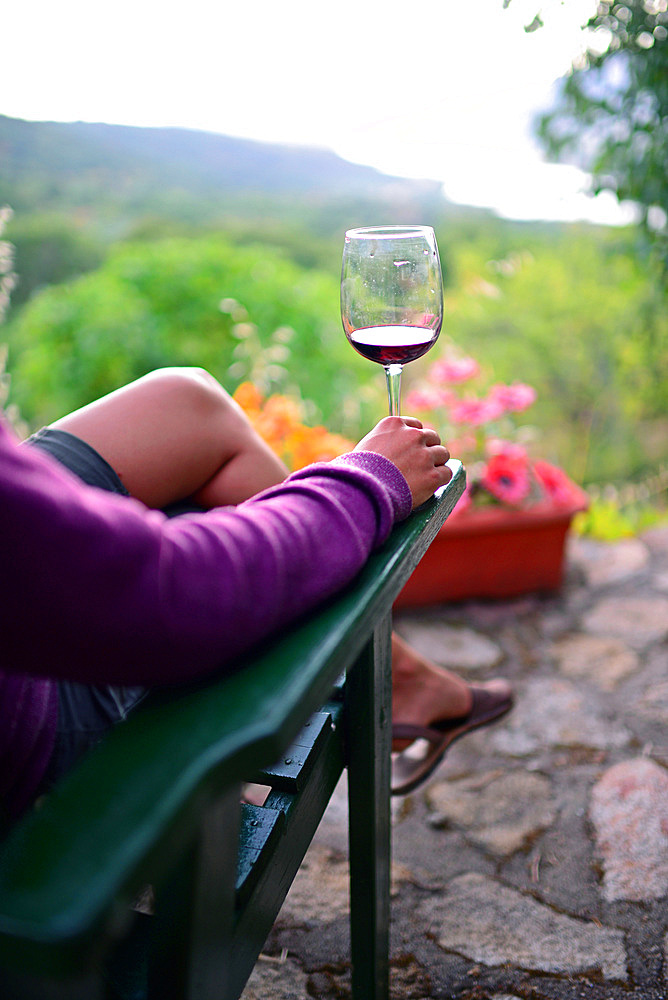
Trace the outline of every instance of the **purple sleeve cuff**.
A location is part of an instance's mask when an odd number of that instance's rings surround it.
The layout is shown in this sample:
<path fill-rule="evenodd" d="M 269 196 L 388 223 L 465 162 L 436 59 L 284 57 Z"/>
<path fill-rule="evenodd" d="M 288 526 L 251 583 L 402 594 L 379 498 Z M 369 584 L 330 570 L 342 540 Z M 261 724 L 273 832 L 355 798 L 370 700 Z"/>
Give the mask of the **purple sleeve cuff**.
<path fill-rule="evenodd" d="M 413 507 L 412 495 L 407 482 L 398 468 L 386 457 L 375 452 L 359 450 L 351 452 L 333 460 L 333 464 L 343 464 L 352 465 L 369 473 L 381 481 L 388 492 L 394 511 L 395 522 L 403 520 L 409 516 Z"/>

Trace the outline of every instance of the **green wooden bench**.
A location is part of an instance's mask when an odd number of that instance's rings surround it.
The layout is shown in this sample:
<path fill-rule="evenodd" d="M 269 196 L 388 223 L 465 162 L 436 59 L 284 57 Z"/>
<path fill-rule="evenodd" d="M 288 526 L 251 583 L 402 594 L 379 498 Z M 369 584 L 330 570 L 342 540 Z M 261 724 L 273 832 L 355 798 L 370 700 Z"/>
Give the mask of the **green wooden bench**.
<path fill-rule="evenodd" d="M 0 995 L 5 998 L 94 1000 L 113 997 L 171 1000 L 226 1000 L 240 996 L 344 767 L 348 769 L 351 948 L 353 993 L 356 1000 L 384 1000 L 389 994 L 389 868 L 390 864 L 389 775 L 391 727 L 390 635 L 392 603 L 460 495 L 466 478 L 460 463 L 452 461 L 453 479 L 441 492 L 395 529 L 383 549 L 374 554 L 353 584 L 323 608 L 265 645 L 235 674 L 183 691 L 155 695 L 82 761 L 41 806 L 19 823 L 0 847 Z M 272 787 L 263 807 L 241 804 L 241 783 L 252 779 Z M 155 888 L 155 915 L 138 914 L 131 902 L 146 883 Z"/>

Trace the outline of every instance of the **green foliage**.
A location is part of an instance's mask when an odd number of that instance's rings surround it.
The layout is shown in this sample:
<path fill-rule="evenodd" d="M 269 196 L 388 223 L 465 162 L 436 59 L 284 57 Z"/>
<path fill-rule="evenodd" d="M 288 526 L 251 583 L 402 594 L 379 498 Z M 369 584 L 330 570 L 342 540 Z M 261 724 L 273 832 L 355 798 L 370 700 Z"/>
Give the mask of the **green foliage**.
<path fill-rule="evenodd" d="M 14 259 L 14 247 L 7 241 L 0 238 L 0 325 L 4 322 L 5 314 L 9 305 L 11 293 L 14 287 L 16 276 L 13 269 Z M 10 377 L 7 371 L 7 359 L 8 351 L 6 343 L 0 343 L 0 411 L 21 437 L 25 436 L 26 432 L 25 426 L 19 415 L 18 408 L 13 404 L 8 404 L 10 385 Z M 12 213 L 8 206 L 2 206 L 0 210 L 0 237 L 4 236 L 4 231 Z"/>
<path fill-rule="evenodd" d="M 636 413 L 626 412 L 626 437 L 631 435 L 631 417 L 642 418 L 644 410 L 651 416 L 666 414 L 666 386 L 668 378 L 668 340 L 666 322 L 668 287 L 668 68 L 668 6 L 665 0 L 625 0 L 622 4 L 602 0 L 587 27 L 593 30 L 586 56 L 563 81 L 556 108 L 540 118 L 537 132 L 550 156 L 560 160 L 572 159 L 593 175 L 593 190 L 609 190 L 621 201 L 633 201 L 641 210 L 641 227 L 636 249 L 647 275 L 644 296 L 633 295 L 633 313 L 626 318 L 628 344 L 623 346 L 619 376 L 630 375 Z M 617 428 L 608 420 L 611 434 Z"/>
<path fill-rule="evenodd" d="M 7 240 L 3 239 L 0 242 L 0 324 L 3 321 L 10 301 L 10 295 L 17 279 L 14 270 L 14 248 Z M 4 232 L 5 228 L 11 216 L 11 209 L 7 206 L 1 206 L 0 211 L 0 237 Z"/>
<path fill-rule="evenodd" d="M 217 235 L 194 240 L 178 239 L 116 246 L 98 271 L 37 294 L 6 327 L 13 377 L 12 395 L 31 424 L 43 423 L 159 366 L 193 365 L 206 367 L 230 389 L 252 375 L 264 391 L 290 392 L 317 401 L 318 415 L 337 430 L 362 420 L 361 408 L 373 395 L 360 388 L 368 369 L 361 358 L 358 364 L 340 329 L 337 278 L 303 270 L 271 248 L 236 247 Z M 341 405 L 345 395 L 351 401 L 346 408 Z"/>
<path fill-rule="evenodd" d="M 15 269 L 19 277 L 12 293 L 12 308 L 16 308 L 31 297 L 35 291 L 48 285 L 62 283 L 70 278 L 97 268 L 104 257 L 105 249 L 80 226 L 76 226 L 68 217 L 49 214 L 34 213 L 14 218 L 7 229 L 7 236 L 14 248 Z"/>
<path fill-rule="evenodd" d="M 668 270 L 668 56 L 668 12 L 665 0 L 626 0 L 622 3 L 602 0 L 587 27 L 594 30 L 585 59 L 564 80 L 556 108 L 538 120 L 538 133 L 550 155 L 558 159 L 572 159 L 593 175 L 594 191 L 611 190 L 620 201 L 629 200 L 642 207 L 642 222 L 647 237 L 661 258 L 664 281 Z"/>
<path fill-rule="evenodd" d="M 492 228 L 476 240 L 450 247 L 456 279 L 446 301 L 443 336 L 448 336 L 467 353 L 477 358 L 496 382 L 520 379 L 536 387 L 539 399 L 530 413 L 539 433 L 542 456 L 564 467 L 577 482 L 619 480 L 643 473 L 666 455 L 665 436 L 655 434 L 656 424 L 668 414 L 668 382 L 656 380 L 657 371 L 668 366 L 668 318 L 656 315 L 656 355 L 651 366 L 641 314 L 649 283 L 641 265 L 632 254 L 632 236 L 575 225 L 563 228 L 559 236 L 548 240 L 528 230 L 496 235 Z M 419 374 L 418 362 L 407 375 Z M 641 433 L 651 424 L 653 433 Z"/>
<path fill-rule="evenodd" d="M 613 498 L 599 498 L 592 501 L 588 510 L 577 515 L 573 523 L 574 530 L 578 533 L 604 542 L 614 542 L 624 538 L 632 537 L 654 526 L 668 522 L 668 513 L 662 507 L 650 502 L 623 506 Z"/>

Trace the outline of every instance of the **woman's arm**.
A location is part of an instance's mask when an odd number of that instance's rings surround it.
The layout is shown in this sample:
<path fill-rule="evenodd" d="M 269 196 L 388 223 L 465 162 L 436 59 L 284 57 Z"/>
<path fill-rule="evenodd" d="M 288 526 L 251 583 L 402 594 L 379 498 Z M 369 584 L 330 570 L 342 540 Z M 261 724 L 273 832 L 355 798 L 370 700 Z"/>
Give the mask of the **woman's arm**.
<path fill-rule="evenodd" d="M 395 463 L 379 451 L 362 450 L 329 464 L 313 466 L 240 506 L 170 520 L 132 500 L 86 487 L 38 450 L 18 446 L 4 427 L 0 427 L 0 606 L 2 662 L 4 670 L 94 682 L 165 684 L 181 682 L 228 664 L 262 638 L 302 614 L 349 582 L 374 548 L 385 539 L 395 521 L 408 514 L 412 504 L 410 487 Z"/>

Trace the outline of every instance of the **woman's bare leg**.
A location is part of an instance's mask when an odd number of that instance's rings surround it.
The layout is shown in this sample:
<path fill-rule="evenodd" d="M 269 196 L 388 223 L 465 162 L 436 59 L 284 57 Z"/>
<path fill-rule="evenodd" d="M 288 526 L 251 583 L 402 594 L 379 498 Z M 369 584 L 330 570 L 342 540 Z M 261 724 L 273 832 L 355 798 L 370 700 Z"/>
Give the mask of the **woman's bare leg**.
<path fill-rule="evenodd" d="M 191 497 L 204 507 L 237 504 L 285 478 L 288 469 L 255 431 L 241 409 L 215 379 L 200 368 L 167 368 L 152 373 L 56 421 L 52 427 L 68 431 L 90 444 L 114 469 L 130 493 L 150 507 L 159 508 L 175 501 Z"/>
<path fill-rule="evenodd" d="M 471 710 L 472 697 L 469 685 L 462 679 L 443 668 L 438 667 L 422 656 L 395 633 L 393 633 L 392 651 L 393 655 L 393 716 L 403 722 L 426 725 L 436 720 L 450 717 L 456 718 L 465 714 Z"/>

